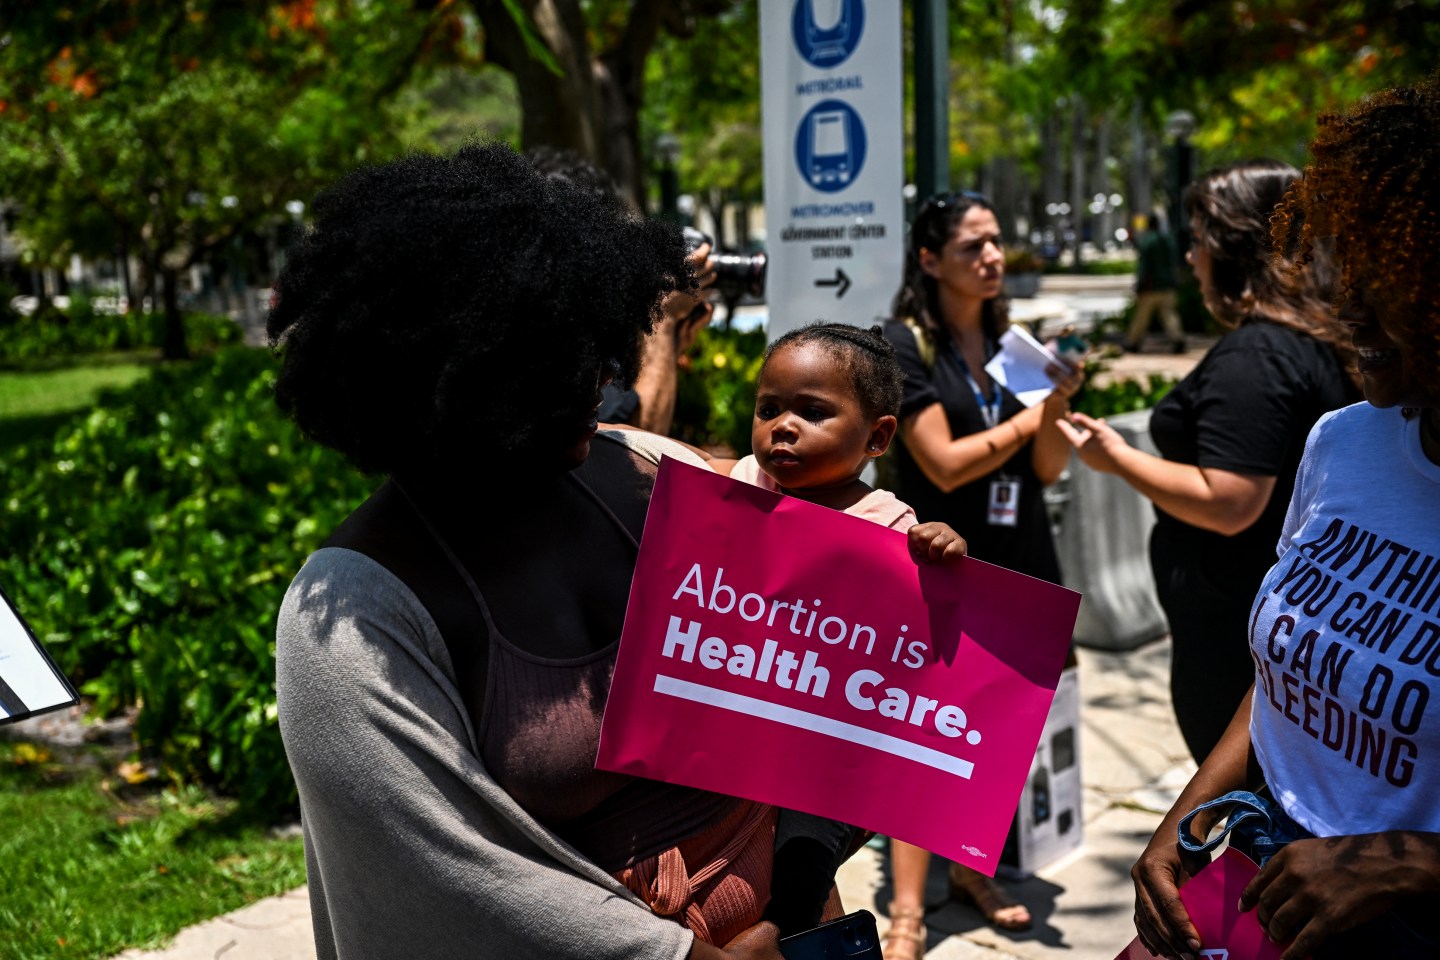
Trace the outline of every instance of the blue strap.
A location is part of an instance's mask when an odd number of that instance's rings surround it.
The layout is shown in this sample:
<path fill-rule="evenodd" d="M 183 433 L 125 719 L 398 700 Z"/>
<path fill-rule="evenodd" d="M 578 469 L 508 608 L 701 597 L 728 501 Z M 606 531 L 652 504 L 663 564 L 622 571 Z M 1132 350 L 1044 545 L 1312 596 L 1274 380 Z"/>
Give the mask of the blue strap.
<path fill-rule="evenodd" d="M 1246 852 L 1261 867 L 1288 843 L 1313 836 L 1293 820 L 1272 800 L 1248 791 L 1233 791 L 1225 795 L 1200 805 L 1183 817 L 1177 826 L 1178 842 L 1182 849 L 1194 853 L 1209 853 L 1234 832 L 1235 836 L 1231 843 Z M 1230 808 L 1224 829 L 1213 838 L 1204 841 L 1195 839 L 1188 827 L 1200 812 L 1222 806 Z"/>

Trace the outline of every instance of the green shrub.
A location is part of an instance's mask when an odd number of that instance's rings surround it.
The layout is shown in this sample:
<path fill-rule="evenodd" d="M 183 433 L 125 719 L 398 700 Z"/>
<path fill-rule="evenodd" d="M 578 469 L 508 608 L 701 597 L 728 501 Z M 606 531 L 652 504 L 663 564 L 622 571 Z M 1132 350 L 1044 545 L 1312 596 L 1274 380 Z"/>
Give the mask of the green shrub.
<path fill-rule="evenodd" d="M 0 327 L 0 365 L 13 366 L 90 353 L 160 347 L 164 338 L 164 317 L 162 313 L 112 314 L 97 312 L 89 298 L 75 297 L 64 311 L 52 307 L 29 316 L 14 316 Z M 187 339 L 191 348 L 211 348 L 240 342 L 242 335 L 239 325 L 227 317 L 200 313 L 190 313 L 185 316 Z"/>
<path fill-rule="evenodd" d="M 103 713 L 138 703 L 137 736 L 176 780 L 201 778 L 239 796 L 254 810 L 289 808 L 295 795 L 276 725 L 273 621 L 288 581 L 317 542 L 368 494 L 374 483 L 356 474 L 339 456 L 303 438 L 273 403 L 274 359 L 265 351 L 237 348 L 185 365 L 165 366 L 132 389 L 102 396 L 99 406 L 45 443 L 19 448 L 0 463 L 0 580 L 64 670 Z"/>
<path fill-rule="evenodd" d="M 1152 373 L 1142 378 L 1129 378 L 1113 381 L 1102 387 L 1094 387 L 1090 378 L 1101 369 L 1097 366 L 1087 371 L 1087 382 L 1085 387 L 1072 401 L 1072 410 L 1098 418 L 1151 408 L 1176 384 L 1174 378 Z"/>
<path fill-rule="evenodd" d="M 680 375 L 677 393 L 676 413 L 671 435 L 699 447 L 727 447 L 740 456 L 749 454 L 756 386 L 766 344 L 766 336 L 763 330 L 741 332 L 707 328 L 702 330 L 690 354 L 690 369 Z"/>
<path fill-rule="evenodd" d="M 1121 258 L 1119 259 L 1094 259 L 1082 261 L 1078 268 L 1073 265 L 1048 264 L 1045 273 L 1062 274 L 1119 276 L 1135 273 L 1137 263 L 1131 258 Z"/>

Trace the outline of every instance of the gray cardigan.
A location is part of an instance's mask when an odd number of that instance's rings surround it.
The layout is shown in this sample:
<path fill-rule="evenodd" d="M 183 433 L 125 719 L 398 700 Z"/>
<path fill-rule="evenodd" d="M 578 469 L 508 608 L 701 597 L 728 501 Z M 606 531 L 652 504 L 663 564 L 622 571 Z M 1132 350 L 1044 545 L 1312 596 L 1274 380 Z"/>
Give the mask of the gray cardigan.
<path fill-rule="evenodd" d="M 685 927 L 656 915 L 620 884 L 529 816 L 490 777 L 479 758 L 474 731 L 456 685 L 446 646 L 427 610 L 401 581 L 372 559 L 348 549 L 324 548 L 310 557 L 285 596 L 277 628 L 277 678 L 281 731 L 299 789 L 317 951 L 320 960 L 402 957 L 447 958 L 647 958 L 674 960 L 688 956 L 694 937 Z"/>

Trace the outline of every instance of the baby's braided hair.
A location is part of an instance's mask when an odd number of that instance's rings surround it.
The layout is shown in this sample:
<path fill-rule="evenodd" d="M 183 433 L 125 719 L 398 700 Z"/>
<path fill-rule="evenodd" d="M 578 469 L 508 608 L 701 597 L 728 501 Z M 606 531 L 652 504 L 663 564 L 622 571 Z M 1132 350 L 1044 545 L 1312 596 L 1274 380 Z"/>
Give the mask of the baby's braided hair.
<path fill-rule="evenodd" d="M 794 345 L 811 344 L 821 347 L 839 360 L 867 417 L 898 416 L 905 376 L 896 359 L 894 348 L 884 336 L 878 324 L 867 329 L 847 324 L 823 321 L 817 321 L 782 335 L 770 345 L 765 354 L 765 364 L 781 348 Z"/>

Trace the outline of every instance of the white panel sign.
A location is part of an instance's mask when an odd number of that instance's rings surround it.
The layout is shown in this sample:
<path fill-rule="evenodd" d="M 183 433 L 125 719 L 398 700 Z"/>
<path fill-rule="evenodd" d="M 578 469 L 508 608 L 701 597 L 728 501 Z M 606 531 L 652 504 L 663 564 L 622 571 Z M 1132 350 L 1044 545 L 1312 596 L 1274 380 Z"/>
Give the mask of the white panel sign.
<path fill-rule="evenodd" d="M 59 672 L 4 595 L 0 592 L 0 724 L 74 703 L 77 699 L 75 692 Z"/>
<path fill-rule="evenodd" d="M 866 326 L 884 320 L 903 275 L 903 161 L 901 15 L 899 0 L 760 0 L 768 269 L 766 285 L 770 340 L 818 318 Z"/>

